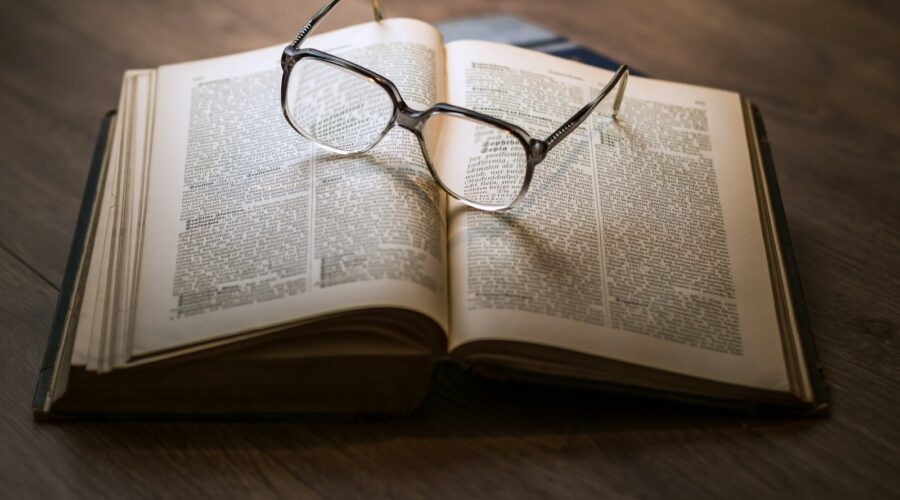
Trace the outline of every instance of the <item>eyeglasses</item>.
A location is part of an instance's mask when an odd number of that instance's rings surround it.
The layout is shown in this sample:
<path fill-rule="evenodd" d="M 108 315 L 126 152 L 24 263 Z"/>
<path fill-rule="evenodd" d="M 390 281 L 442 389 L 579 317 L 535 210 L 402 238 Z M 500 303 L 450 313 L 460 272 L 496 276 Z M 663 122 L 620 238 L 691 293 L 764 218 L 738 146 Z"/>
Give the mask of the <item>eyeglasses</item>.
<path fill-rule="evenodd" d="M 490 211 L 502 211 L 512 207 L 525 196 L 537 165 L 541 163 L 550 151 L 586 120 L 604 98 L 616 88 L 611 117 L 617 118 L 628 76 L 628 66 L 621 66 L 595 98 L 577 112 L 545 140 L 533 138 L 522 128 L 498 118 L 454 105 L 439 103 L 425 110 L 414 110 L 407 105 L 394 83 L 369 69 L 339 57 L 315 49 L 299 47 L 306 37 L 340 0 L 330 0 L 303 27 L 282 53 L 281 105 L 285 118 L 298 133 L 327 150 L 340 155 L 365 153 L 380 142 L 395 125 L 404 128 L 416 135 L 425 162 L 438 185 L 453 197 L 474 208 Z M 379 1 L 373 0 L 374 16 L 377 22 L 383 19 Z M 446 142 L 458 146 L 448 151 Z M 442 155 L 436 154 L 439 143 Z"/>

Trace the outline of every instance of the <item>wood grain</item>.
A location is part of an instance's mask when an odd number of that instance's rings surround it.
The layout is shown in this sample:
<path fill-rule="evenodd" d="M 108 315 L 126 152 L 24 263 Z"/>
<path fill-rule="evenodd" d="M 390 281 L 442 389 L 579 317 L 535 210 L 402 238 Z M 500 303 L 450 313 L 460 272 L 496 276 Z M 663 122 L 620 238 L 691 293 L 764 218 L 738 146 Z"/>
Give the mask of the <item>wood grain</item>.
<path fill-rule="evenodd" d="M 42 426 L 32 422 L 28 408 L 75 222 L 96 128 L 103 113 L 115 106 L 122 71 L 258 48 L 286 40 L 320 3 L 309 0 L 84 1 L 0 2 L 0 284 L 0 489 L 8 497 L 209 497 L 213 496 L 390 497 L 749 497 L 898 497 L 900 452 L 898 334 L 900 310 L 900 4 L 893 2 L 688 0 L 529 2 L 518 0 L 434 2 L 391 0 L 385 6 L 388 15 L 416 17 L 430 21 L 502 11 L 524 16 L 657 77 L 739 90 L 757 103 L 765 116 L 813 326 L 835 405 L 830 418 L 802 420 L 730 414 L 598 394 L 476 382 L 458 373 L 453 384 L 440 383 L 411 419 L 355 422 L 100 422 Z M 366 20 L 370 9 L 364 0 L 345 0 L 328 24 L 336 26 Z"/>

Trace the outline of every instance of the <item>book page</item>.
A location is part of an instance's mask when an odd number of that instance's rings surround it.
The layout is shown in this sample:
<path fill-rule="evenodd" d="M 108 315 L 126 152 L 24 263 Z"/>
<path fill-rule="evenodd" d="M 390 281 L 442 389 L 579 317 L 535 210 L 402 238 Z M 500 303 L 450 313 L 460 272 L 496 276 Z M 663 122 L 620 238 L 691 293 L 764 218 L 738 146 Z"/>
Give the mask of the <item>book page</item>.
<path fill-rule="evenodd" d="M 634 77 L 629 80 L 619 121 L 609 118 L 612 96 L 538 165 L 527 197 L 509 212 L 497 214 L 466 209 L 452 199 L 449 206 L 451 325 L 450 347 L 487 339 L 513 340 L 553 346 L 697 377 L 765 389 L 789 390 L 759 214 L 740 98 L 737 93 Z M 534 137 L 544 139 L 599 92 L 613 72 L 517 48 L 492 43 L 463 41 L 447 44 L 448 102 L 492 114 L 524 128 Z"/>
<path fill-rule="evenodd" d="M 289 322 L 316 315 L 370 307 L 401 307 L 426 314 L 443 326 L 447 325 L 445 200 L 428 173 L 413 133 L 395 127 L 374 150 L 362 155 L 338 156 L 318 147 L 292 129 L 283 116 L 280 103 L 282 45 L 254 52 L 159 68 L 146 215 L 132 352 L 133 356 Z M 379 23 L 368 23 L 309 38 L 303 47 L 320 49 L 370 68 L 393 81 L 410 106 L 423 109 L 444 98 L 443 48 L 439 33 L 429 25 L 414 20 L 394 19 Z"/>
<path fill-rule="evenodd" d="M 116 118 L 111 127 L 111 139 L 107 146 L 103 176 L 105 180 L 99 188 L 98 209 L 91 238 L 90 255 L 86 262 L 86 272 L 71 364 L 87 366 L 94 370 L 111 368 L 117 356 L 122 360 L 127 357 L 131 303 L 133 298 L 139 248 L 143 187 L 146 170 L 148 129 L 151 119 L 149 115 L 155 70 L 129 70 L 124 74 L 121 96 L 117 107 Z"/>

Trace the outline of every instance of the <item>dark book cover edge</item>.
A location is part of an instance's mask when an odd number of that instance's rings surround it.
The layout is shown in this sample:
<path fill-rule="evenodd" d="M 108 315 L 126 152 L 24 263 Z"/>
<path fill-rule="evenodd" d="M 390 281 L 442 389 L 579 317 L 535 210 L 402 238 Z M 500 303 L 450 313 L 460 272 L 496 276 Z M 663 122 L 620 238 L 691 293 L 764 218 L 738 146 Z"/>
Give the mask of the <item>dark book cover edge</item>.
<path fill-rule="evenodd" d="M 781 250 L 783 263 L 787 277 L 789 289 L 804 357 L 813 394 L 813 401 L 816 412 L 827 412 L 830 402 L 822 365 L 819 359 L 805 298 L 803 293 L 799 270 L 794 253 L 774 164 L 771 147 L 760 110 L 755 104 L 750 103 L 750 107 L 759 145 L 764 176 L 768 185 L 770 202 L 772 209 L 778 243 Z"/>
<path fill-rule="evenodd" d="M 88 234 L 97 198 L 104 156 L 106 151 L 110 126 L 116 111 L 110 111 L 103 117 L 94 149 L 72 242 L 70 248 L 65 272 L 47 342 L 45 352 L 39 373 L 32 404 L 32 412 L 37 418 L 47 413 L 45 409 L 55 365 L 62 345 L 64 330 L 75 292 L 77 277 L 81 260 L 88 238 Z"/>

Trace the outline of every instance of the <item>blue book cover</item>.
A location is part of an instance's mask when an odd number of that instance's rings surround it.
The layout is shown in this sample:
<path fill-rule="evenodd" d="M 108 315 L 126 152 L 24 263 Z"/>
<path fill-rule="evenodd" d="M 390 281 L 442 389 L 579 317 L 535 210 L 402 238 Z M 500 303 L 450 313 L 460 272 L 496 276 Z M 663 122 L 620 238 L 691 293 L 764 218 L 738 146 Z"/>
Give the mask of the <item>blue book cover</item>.
<path fill-rule="evenodd" d="M 580 46 L 562 36 L 529 21 L 510 15 L 490 15 L 447 21 L 436 25 L 442 34 L 445 42 L 467 39 L 489 41 L 513 45 L 550 54 L 560 57 L 615 71 L 621 63 L 605 55 L 586 47 Z M 630 72 L 635 75 L 642 75 L 631 67 Z"/>

